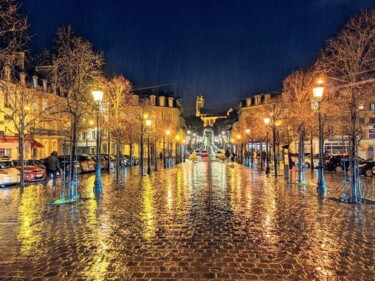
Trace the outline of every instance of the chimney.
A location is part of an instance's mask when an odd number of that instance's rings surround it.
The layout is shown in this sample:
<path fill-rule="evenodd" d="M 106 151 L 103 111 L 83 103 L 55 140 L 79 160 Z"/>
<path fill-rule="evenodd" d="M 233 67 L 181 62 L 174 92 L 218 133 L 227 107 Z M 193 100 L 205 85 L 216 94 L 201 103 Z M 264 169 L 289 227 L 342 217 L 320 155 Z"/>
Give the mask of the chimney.
<path fill-rule="evenodd" d="M 25 66 L 25 52 L 18 52 L 16 53 L 17 59 L 17 66 L 21 68 L 21 70 L 24 70 Z"/>
<path fill-rule="evenodd" d="M 43 87 L 43 89 L 46 93 L 47 89 L 47 85 L 48 81 L 46 79 L 42 79 Z"/>
<path fill-rule="evenodd" d="M 255 105 L 260 105 L 261 101 L 261 96 L 260 95 L 256 95 L 254 96 L 255 100 Z"/>
<path fill-rule="evenodd" d="M 164 107 L 165 105 L 165 97 L 163 96 L 159 96 L 159 106 L 160 106 Z"/>
<path fill-rule="evenodd" d="M 156 96 L 154 95 L 150 95 L 150 102 L 152 106 L 153 106 L 157 105 L 155 104 L 156 100 Z"/>
<path fill-rule="evenodd" d="M 265 97 L 265 103 L 268 103 L 270 98 L 271 98 L 271 95 L 270 94 L 266 94 Z"/>
<path fill-rule="evenodd" d="M 137 105 L 139 102 L 139 96 L 134 94 L 135 95 L 132 95 L 134 101 Z"/>
<path fill-rule="evenodd" d="M 20 72 L 19 74 L 20 78 L 20 84 L 23 86 L 25 86 L 26 82 L 26 74 L 24 72 Z"/>
<path fill-rule="evenodd" d="M 34 75 L 33 77 L 32 75 L 33 83 L 33 87 L 36 89 L 38 86 L 38 76 Z"/>
<path fill-rule="evenodd" d="M 250 107 L 251 105 L 251 98 L 246 98 L 246 107 Z"/>
<path fill-rule="evenodd" d="M 57 93 L 57 90 L 56 83 L 51 83 L 52 92 L 55 94 Z"/>
<path fill-rule="evenodd" d="M 173 97 L 169 97 L 168 100 L 168 105 L 169 107 L 173 107 L 173 103 L 174 99 Z"/>
<path fill-rule="evenodd" d="M 5 80 L 10 81 L 11 79 L 11 69 L 9 65 L 5 65 L 4 68 L 4 76 Z"/>

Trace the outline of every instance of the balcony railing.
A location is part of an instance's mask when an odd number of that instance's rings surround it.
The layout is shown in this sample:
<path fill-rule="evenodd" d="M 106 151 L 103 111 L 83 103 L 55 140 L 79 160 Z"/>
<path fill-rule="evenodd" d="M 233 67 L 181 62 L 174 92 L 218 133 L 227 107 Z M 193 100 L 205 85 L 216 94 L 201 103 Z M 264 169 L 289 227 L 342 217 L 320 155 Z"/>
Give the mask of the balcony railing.
<path fill-rule="evenodd" d="M 30 134 L 36 136 L 34 135 L 41 136 L 69 136 L 69 134 L 70 134 L 68 130 L 57 130 L 38 128 L 31 128 L 30 133 Z"/>

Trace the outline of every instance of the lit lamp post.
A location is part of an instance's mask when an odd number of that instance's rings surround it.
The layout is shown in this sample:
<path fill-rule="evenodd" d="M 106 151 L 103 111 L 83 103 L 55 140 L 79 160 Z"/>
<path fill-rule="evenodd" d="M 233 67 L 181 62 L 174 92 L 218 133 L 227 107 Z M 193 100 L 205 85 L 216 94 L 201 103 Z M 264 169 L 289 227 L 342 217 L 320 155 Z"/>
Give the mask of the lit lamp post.
<path fill-rule="evenodd" d="M 178 134 L 176 137 L 175 152 L 176 160 L 176 164 L 180 163 L 179 162 L 179 158 L 178 154 L 179 156 L 178 150 L 178 146 L 180 138 L 180 137 Z"/>
<path fill-rule="evenodd" d="M 249 145 L 250 141 L 250 134 L 251 130 L 250 129 L 246 129 L 245 131 L 247 136 L 247 141 L 248 141 L 246 145 L 247 157 L 247 163 L 249 167 L 250 165 L 250 149 Z"/>
<path fill-rule="evenodd" d="M 320 84 L 324 83 L 320 80 L 317 87 L 313 88 L 313 92 L 315 101 L 311 104 L 313 108 L 318 110 L 318 115 L 319 137 L 319 157 L 318 176 L 317 189 L 318 193 L 323 194 L 325 194 L 327 190 L 324 175 L 323 151 L 323 141 L 322 122 L 320 106 L 320 102 L 322 101 L 324 91 L 324 87 Z"/>
<path fill-rule="evenodd" d="M 166 159 L 165 142 L 166 144 L 166 135 L 168 138 L 170 134 L 170 130 L 166 130 L 164 137 L 163 146 L 163 156 L 164 168 L 168 167 L 167 166 Z M 169 143 L 168 145 L 168 152 L 169 150 Z"/>
<path fill-rule="evenodd" d="M 96 167 L 96 171 L 94 185 L 94 192 L 97 194 L 101 194 L 102 192 L 101 168 L 101 162 L 100 141 L 100 135 L 99 118 L 100 104 L 102 100 L 103 96 L 103 92 L 101 91 L 92 91 L 92 94 L 94 99 L 98 106 L 97 115 L 97 121 L 96 119 L 97 125 L 97 129 L 96 150 L 96 161 L 97 159 Z"/>
<path fill-rule="evenodd" d="M 233 138 L 232 137 L 230 141 L 231 145 L 231 149 L 230 154 L 231 160 L 233 163 L 234 159 L 234 155 L 233 155 L 234 153 L 235 139 Z"/>
<path fill-rule="evenodd" d="M 151 162 L 150 145 L 150 134 L 149 129 L 152 123 L 153 122 L 149 119 L 146 119 L 146 125 L 148 129 L 147 142 L 148 140 L 147 147 L 147 155 L 148 159 L 147 174 L 150 175 L 151 175 Z"/>
<path fill-rule="evenodd" d="M 270 172 L 269 161 L 269 157 L 268 140 L 268 126 L 270 123 L 270 118 L 266 118 L 265 117 L 264 122 L 266 125 L 267 126 L 266 131 L 266 173 L 269 174 Z"/>
<path fill-rule="evenodd" d="M 185 162 L 186 160 L 187 145 L 187 140 L 185 139 L 187 138 L 183 139 L 183 150 L 182 161 Z"/>
<path fill-rule="evenodd" d="M 236 147 L 236 153 L 238 157 L 237 160 L 237 162 L 241 162 L 242 165 L 242 142 L 241 141 L 241 146 L 239 146 L 237 143 Z M 237 135 L 237 142 L 238 144 L 241 138 L 241 136 L 240 135 Z M 238 150 L 240 150 L 241 149 L 240 153 L 241 153 L 239 156 L 238 154 Z M 241 148 L 239 149 L 237 148 L 239 147 Z"/>

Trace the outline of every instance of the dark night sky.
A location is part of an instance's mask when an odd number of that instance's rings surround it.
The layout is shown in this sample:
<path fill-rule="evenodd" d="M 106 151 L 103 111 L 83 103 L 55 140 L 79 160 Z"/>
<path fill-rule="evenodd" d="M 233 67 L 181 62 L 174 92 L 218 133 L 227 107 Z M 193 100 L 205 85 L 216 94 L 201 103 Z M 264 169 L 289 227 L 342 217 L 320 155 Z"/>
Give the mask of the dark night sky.
<path fill-rule="evenodd" d="M 136 87 L 158 84 L 176 83 L 171 89 L 176 91 L 181 98 L 186 111 L 191 111 L 197 93 L 203 93 L 207 108 L 223 109 L 234 104 L 238 104 L 238 98 L 269 91 L 281 90 L 283 78 L 297 69 L 311 65 L 316 59 L 319 51 L 324 45 L 326 40 L 337 34 L 347 21 L 364 9 L 375 8 L 375 0 L 286 0 L 282 1 L 252 0 L 116 0 L 22 0 L 22 9 L 28 16 L 33 38 L 32 50 L 37 51 L 50 47 L 57 28 L 63 25 L 72 25 L 74 31 L 92 42 L 96 49 L 104 51 L 106 60 L 106 73 L 111 74 L 122 74 L 131 80 Z"/>

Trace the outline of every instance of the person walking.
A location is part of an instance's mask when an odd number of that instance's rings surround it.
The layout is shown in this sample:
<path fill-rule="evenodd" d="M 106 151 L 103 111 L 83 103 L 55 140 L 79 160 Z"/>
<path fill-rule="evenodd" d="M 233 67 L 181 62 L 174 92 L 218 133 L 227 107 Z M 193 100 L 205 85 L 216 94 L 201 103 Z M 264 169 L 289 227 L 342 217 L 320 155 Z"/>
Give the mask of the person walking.
<path fill-rule="evenodd" d="M 234 162 L 235 160 L 236 154 L 232 151 L 230 155 L 231 161 Z"/>
<path fill-rule="evenodd" d="M 225 157 L 228 159 L 230 157 L 231 153 L 230 154 L 229 148 L 228 148 L 225 153 Z"/>
<path fill-rule="evenodd" d="M 49 157 L 45 159 L 45 162 L 44 162 L 46 169 L 46 175 L 47 173 L 44 183 L 44 187 L 47 187 L 48 184 L 51 179 L 53 180 L 53 187 L 56 188 L 57 182 L 57 171 L 59 171 L 61 175 L 62 174 L 62 170 L 60 166 L 58 158 L 57 159 L 58 153 L 55 151 L 53 151 Z"/>

